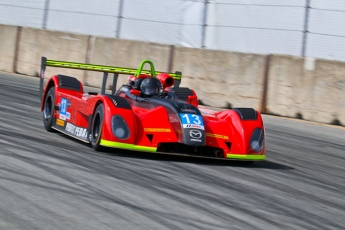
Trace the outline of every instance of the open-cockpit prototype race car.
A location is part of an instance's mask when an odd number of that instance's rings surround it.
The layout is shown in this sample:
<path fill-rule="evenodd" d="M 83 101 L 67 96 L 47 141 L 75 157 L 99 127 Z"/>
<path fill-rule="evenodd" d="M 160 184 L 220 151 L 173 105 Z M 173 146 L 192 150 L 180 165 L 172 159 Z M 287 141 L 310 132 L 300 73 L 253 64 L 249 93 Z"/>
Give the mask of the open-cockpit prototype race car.
<path fill-rule="evenodd" d="M 43 123 L 47 131 L 57 130 L 85 142 L 90 143 L 94 149 L 98 151 L 105 147 L 134 150 L 144 152 L 152 152 L 178 154 L 194 156 L 251 161 L 265 160 L 266 145 L 263 121 L 260 113 L 252 108 L 237 108 L 215 111 L 203 106 L 198 105 L 198 99 L 194 90 L 180 86 L 182 76 L 182 72 L 168 73 L 156 71 L 152 62 L 148 60 L 144 60 L 137 69 L 79 63 L 49 60 L 42 56 L 40 79 L 41 112 L 43 110 Z M 104 72 L 101 93 L 85 92 L 82 83 L 74 77 L 59 75 L 51 76 L 43 90 L 46 66 Z M 106 83 L 109 72 L 114 74 L 113 83 L 111 93 L 106 94 Z M 129 75 L 128 83 L 116 89 L 116 85 L 119 75 Z M 145 64 L 150 66 L 149 70 L 143 70 Z"/>

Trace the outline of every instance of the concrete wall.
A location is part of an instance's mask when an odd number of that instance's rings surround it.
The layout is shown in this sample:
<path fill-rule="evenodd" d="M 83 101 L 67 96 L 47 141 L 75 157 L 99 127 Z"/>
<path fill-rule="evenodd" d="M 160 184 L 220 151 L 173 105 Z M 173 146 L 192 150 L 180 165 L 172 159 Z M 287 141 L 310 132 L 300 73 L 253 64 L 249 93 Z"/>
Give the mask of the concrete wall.
<path fill-rule="evenodd" d="M 182 71 L 183 75 L 181 86 L 194 89 L 203 103 L 216 107 L 250 107 L 260 110 L 263 103 L 264 77 L 266 61 L 266 56 L 262 55 L 179 47 L 172 48 L 168 45 L 80 35 L 61 32 L 27 28 L 18 29 L 17 27 L 0 25 L 0 71 L 15 72 L 28 75 L 39 75 L 41 56 L 45 56 L 49 59 L 125 67 L 137 68 L 143 59 L 149 59 L 153 61 L 157 71 L 168 71 L 172 62 L 172 71 Z M 284 116 L 301 118 L 312 121 L 345 125 L 345 62 L 278 55 L 271 55 L 269 69 L 266 108 L 266 113 Z M 88 86 L 101 87 L 102 73 L 82 71 L 48 67 L 46 73 L 46 78 L 59 73 L 76 77 Z M 120 76 L 118 86 L 127 82 L 127 76 Z M 109 76 L 108 88 L 112 83 Z M 17 37 L 21 39 L 16 45 Z"/>
<path fill-rule="evenodd" d="M 14 63 L 16 41 L 17 37 L 17 27 L 13 26 L 1 25 L 0 23 L 0 71 L 12 72 Z"/>
<path fill-rule="evenodd" d="M 270 68 L 267 105 L 267 113 L 290 117 L 295 117 L 323 123 L 340 123 L 345 126 L 345 63 L 319 59 L 312 59 L 297 57 L 277 55 L 273 55 L 271 59 Z"/>
<path fill-rule="evenodd" d="M 109 38 L 97 37 L 92 42 L 92 46 L 90 63 L 122 67 L 134 68 L 138 68 L 139 64 L 145 59 L 148 59 L 152 61 L 157 71 L 167 71 L 170 51 L 170 45 L 163 45 L 155 43 L 150 43 L 127 40 L 122 40 Z M 89 86 L 100 87 L 102 83 L 102 73 L 92 72 L 88 72 L 84 83 Z M 124 75 L 120 75 L 117 85 L 119 86 L 127 82 L 128 76 Z M 112 80 L 112 75 L 109 75 L 107 86 L 110 87 Z M 143 68 L 145 69 L 149 69 L 148 65 Z"/>
<path fill-rule="evenodd" d="M 177 47 L 175 50 L 173 65 L 174 70 L 182 71 L 183 74 L 181 86 L 189 87 L 195 90 L 200 100 L 205 104 L 218 107 L 228 107 L 229 103 L 234 107 L 252 107 L 259 110 L 261 105 L 261 99 L 262 95 L 264 70 L 266 57 L 264 55 L 248 54 L 222 51 Z"/>
<path fill-rule="evenodd" d="M 47 57 L 48 59 L 57 60 L 69 61 L 85 63 L 88 44 L 88 36 L 83 35 L 79 35 L 63 32 L 52 31 L 29 28 L 23 28 L 20 42 L 19 53 L 16 72 L 21 74 L 32 75 L 38 75 L 40 70 L 41 56 Z M 84 72 L 85 71 L 53 68 L 48 68 L 45 76 L 49 77 L 57 73 L 64 74 L 76 77 L 83 82 Z"/>
<path fill-rule="evenodd" d="M 305 78 L 303 75 L 304 71 L 303 58 L 299 57 L 287 56 L 271 55 L 270 68 L 268 83 L 269 81 L 268 90 L 267 103 L 267 107 L 266 112 L 271 114 L 282 115 L 290 117 L 297 117 L 301 110 L 305 105 L 305 100 L 307 96 L 309 89 L 308 81 L 310 83 L 309 79 L 306 79 L 306 77 L 310 77 L 307 73 Z"/>

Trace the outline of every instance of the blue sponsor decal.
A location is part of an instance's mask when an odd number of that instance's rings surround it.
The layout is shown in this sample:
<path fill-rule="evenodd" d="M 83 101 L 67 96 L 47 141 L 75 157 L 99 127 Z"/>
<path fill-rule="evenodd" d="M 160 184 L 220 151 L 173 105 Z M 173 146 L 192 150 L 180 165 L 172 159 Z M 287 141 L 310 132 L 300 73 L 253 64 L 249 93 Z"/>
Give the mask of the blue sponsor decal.
<path fill-rule="evenodd" d="M 60 113 L 59 117 L 60 119 L 65 120 L 70 118 L 70 114 L 68 113 L 67 115 L 67 106 L 68 100 L 64 98 L 61 98 L 60 108 L 59 115 Z"/>

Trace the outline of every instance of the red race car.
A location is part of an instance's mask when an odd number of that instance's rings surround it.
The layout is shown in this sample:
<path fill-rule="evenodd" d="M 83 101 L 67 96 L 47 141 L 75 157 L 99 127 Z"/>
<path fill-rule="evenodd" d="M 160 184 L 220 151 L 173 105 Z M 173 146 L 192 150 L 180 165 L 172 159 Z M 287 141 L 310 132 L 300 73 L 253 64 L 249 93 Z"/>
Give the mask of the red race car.
<path fill-rule="evenodd" d="M 144 60 L 137 69 L 58 61 L 42 58 L 40 81 L 41 111 L 43 111 L 43 122 L 47 131 L 57 130 L 85 142 L 90 143 L 93 148 L 98 151 L 104 147 L 108 147 L 146 152 L 172 153 L 193 156 L 253 161 L 264 160 L 266 145 L 263 121 L 260 113 L 252 108 L 237 108 L 219 111 L 215 111 L 199 105 L 196 93 L 191 89 L 180 86 L 182 72 L 168 73 L 155 71 L 153 63 L 148 60 Z M 101 93 L 89 92 L 84 92 L 82 83 L 73 77 L 58 74 L 49 79 L 43 92 L 44 73 L 47 66 L 104 72 Z M 112 92 L 107 94 L 105 89 L 108 73 L 114 73 Z M 116 83 L 119 75 L 129 75 L 128 83 L 116 89 Z M 150 66 L 149 70 L 143 70 L 145 64 Z"/>

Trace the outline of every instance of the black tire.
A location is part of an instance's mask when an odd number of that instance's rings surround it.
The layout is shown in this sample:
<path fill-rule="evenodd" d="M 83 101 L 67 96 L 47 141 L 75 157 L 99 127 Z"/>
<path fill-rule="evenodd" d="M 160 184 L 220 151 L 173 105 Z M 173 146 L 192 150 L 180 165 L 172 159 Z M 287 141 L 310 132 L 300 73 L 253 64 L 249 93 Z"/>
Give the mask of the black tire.
<path fill-rule="evenodd" d="M 101 151 L 104 150 L 104 147 L 100 145 L 100 140 L 101 140 L 103 124 L 104 116 L 104 108 L 103 104 L 99 104 L 96 109 L 92 119 L 92 123 L 90 133 L 90 142 L 92 146 L 93 149 L 97 151 Z"/>
<path fill-rule="evenodd" d="M 43 122 L 45 129 L 49 132 L 53 132 L 56 130 L 52 129 L 52 128 L 54 117 L 55 99 L 55 90 L 54 86 L 49 89 L 44 101 L 43 114 Z"/>

